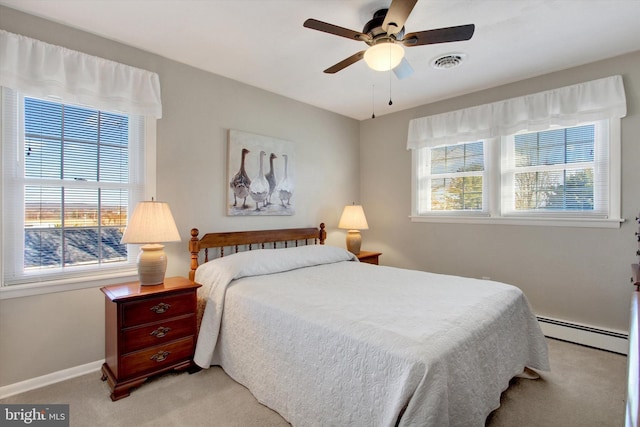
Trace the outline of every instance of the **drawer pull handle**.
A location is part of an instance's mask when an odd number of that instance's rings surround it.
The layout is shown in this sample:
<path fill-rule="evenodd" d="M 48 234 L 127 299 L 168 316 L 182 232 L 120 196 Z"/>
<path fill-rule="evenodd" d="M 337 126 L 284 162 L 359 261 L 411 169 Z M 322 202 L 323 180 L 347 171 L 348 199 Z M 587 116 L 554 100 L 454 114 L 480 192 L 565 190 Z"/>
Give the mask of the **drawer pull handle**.
<path fill-rule="evenodd" d="M 161 362 L 165 360 L 166 360 L 170 353 L 171 352 L 165 351 L 159 351 L 159 352 L 155 354 L 149 359 L 154 360 L 157 362 Z"/>
<path fill-rule="evenodd" d="M 158 314 L 161 314 L 166 312 L 170 307 L 170 305 L 165 303 L 160 303 L 160 304 L 153 306 L 150 310 Z"/>
<path fill-rule="evenodd" d="M 161 338 L 166 336 L 167 334 L 171 329 L 172 328 L 166 327 L 160 327 L 150 333 L 150 335 L 155 337 L 157 338 Z"/>

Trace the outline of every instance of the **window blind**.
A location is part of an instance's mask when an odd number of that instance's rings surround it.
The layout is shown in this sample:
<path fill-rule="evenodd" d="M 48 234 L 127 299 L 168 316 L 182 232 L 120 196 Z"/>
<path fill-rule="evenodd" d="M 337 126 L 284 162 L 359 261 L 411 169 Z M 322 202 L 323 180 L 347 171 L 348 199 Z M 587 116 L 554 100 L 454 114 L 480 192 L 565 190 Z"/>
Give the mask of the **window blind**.
<path fill-rule="evenodd" d="M 3 278 L 6 285 L 87 276 L 87 268 L 107 271 L 112 268 L 123 269 L 123 261 L 129 268 L 133 267 L 134 257 L 128 254 L 126 245 L 120 244 L 120 239 L 127 222 L 128 208 L 143 198 L 144 184 L 144 118 L 111 113 L 23 96 L 4 88 L 2 105 L 4 140 L 3 147 L 3 205 L 11 208 L 3 209 Z"/>
<path fill-rule="evenodd" d="M 537 132 L 517 134 L 505 139 L 504 190 L 503 205 L 502 210 L 504 215 L 529 215 L 544 214 L 599 217 L 607 219 L 609 212 L 609 154 L 608 121 L 601 121 L 591 124 Z"/>

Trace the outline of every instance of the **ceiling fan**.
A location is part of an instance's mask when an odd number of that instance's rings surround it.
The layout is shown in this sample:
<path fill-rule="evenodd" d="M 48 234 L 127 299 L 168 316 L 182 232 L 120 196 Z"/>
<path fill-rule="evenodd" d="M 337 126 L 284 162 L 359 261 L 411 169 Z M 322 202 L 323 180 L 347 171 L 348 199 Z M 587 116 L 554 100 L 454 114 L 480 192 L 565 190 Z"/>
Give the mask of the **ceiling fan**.
<path fill-rule="evenodd" d="M 404 50 L 402 46 L 409 47 L 468 40 L 473 36 L 475 28 L 473 24 L 422 31 L 405 34 L 404 24 L 418 0 L 392 0 L 391 4 L 388 9 L 382 9 L 375 12 L 373 18 L 365 24 L 362 33 L 314 19 L 307 19 L 304 23 L 304 27 L 355 40 L 365 42 L 369 47 L 351 56 L 324 70 L 325 73 L 333 74 L 355 63 L 364 58 L 370 68 L 380 71 L 386 71 L 392 69 L 399 80 L 412 74 L 413 70 L 404 57 Z"/>

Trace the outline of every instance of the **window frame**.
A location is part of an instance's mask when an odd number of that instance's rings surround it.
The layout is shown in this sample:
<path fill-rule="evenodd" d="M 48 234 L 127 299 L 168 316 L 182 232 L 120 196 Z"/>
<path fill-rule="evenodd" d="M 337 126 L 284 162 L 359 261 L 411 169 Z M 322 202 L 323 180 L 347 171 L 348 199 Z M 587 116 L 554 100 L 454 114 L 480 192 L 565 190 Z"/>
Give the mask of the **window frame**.
<path fill-rule="evenodd" d="M 117 266 L 95 266 L 82 269 L 82 275 L 75 271 L 71 275 L 57 272 L 48 279 L 43 275 L 36 277 L 32 281 L 26 280 L 19 283 L 5 284 L 5 265 L 0 265 L 0 300 L 5 299 L 35 295 L 101 286 L 112 283 L 116 280 L 124 281 L 135 280 L 137 276 L 137 271 L 135 263 L 136 251 L 130 247 L 127 261 Z M 139 174 L 143 189 L 140 194 L 143 200 L 149 199 L 155 194 L 156 180 L 156 118 L 147 116 L 137 116 L 129 114 L 130 120 L 139 122 L 143 135 L 139 143 L 144 145 L 143 150 L 144 156 Z M 23 125 L 14 126 L 6 121 L 18 117 L 19 123 L 23 123 L 24 103 L 19 101 L 24 97 L 31 95 L 6 88 L 0 88 L 1 95 L 0 110 L 0 135 L 2 143 L 13 143 L 24 144 Z M 6 96 L 15 97 L 11 112 L 5 111 L 9 104 L 4 101 Z M 6 209 L 3 207 L 0 223 L 3 235 L 5 226 L 3 217 L 7 215 Z M 45 100 L 68 105 L 73 105 L 53 97 Z M 4 260 L 3 251 L 8 249 L 0 244 L 0 259 Z M 4 170 L 0 176 L 0 190 L 4 182 Z M 128 208 L 131 213 L 135 207 L 135 203 L 130 202 Z M 89 106 L 88 108 L 101 109 Z M 3 199 L 0 204 L 4 203 Z"/>
<path fill-rule="evenodd" d="M 485 141 L 476 141 L 469 143 L 452 144 L 438 147 L 433 147 L 433 149 L 445 147 L 453 147 L 458 145 L 462 146 L 474 143 L 482 143 L 483 147 L 484 169 L 481 171 L 470 171 L 449 173 L 431 174 L 431 157 L 432 149 L 424 149 L 418 150 L 416 164 L 423 171 L 423 175 L 414 179 L 418 189 L 414 199 L 416 203 L 414 212 L 418 215 L 449 216 L 485 216 L 489 215 L 489 207 L 488 190 L 490 181 L 488 178 L 489 172 L 487 169 L 487 147 L 489 144 Z M 422 205 L 430 205 L 432 199 L 430 190 L 428 196 L 421 199 L 421 193 L 420 188 L 431 188 L 433 179 L 439 179 L 472 177 L 479 176 L 482 178 L 482 199 L 483 208 L 479 210 L 439 210 L 421 209 Z"/>
<path fill-rule="evenodd" d="M 609 164 L 608 168 L 609 186 L 608 214 L 606 218 L 561 212 L 561 216 L 554 212 L 532 214 L 528 212 L 518 213 L 504 212 L 502 195 L 503 191 L 503 153 L 505 149 L 506 139 L 513 135 L 485 139 L 485 170 L 487 177 L 486 187 L 490 193 L 486 195 L 488 202 L 488 213 L 480 214 L 473 212 L 467 212 L 463 215 L 449 212 L 432 212 L 420 214 L 418 210 L 419 206 L 420 188 L 419 181 L 424 168 L 420 163 L 421 157 L 420 150 L 430 150 L 430 148 L 412 149 L 411 194 L 412 201 L 410 218 L 412 222 L 453 223 L 508 225 L 547 226 L 610 228 L 619 228 L 624 219 L 620 217 L 621 187 L 621 120 L 617 118 L 600 120 L 595 122 L 608 122 Z M 594 122 L 586 122 L 564 127 L 571 127 Z"/>

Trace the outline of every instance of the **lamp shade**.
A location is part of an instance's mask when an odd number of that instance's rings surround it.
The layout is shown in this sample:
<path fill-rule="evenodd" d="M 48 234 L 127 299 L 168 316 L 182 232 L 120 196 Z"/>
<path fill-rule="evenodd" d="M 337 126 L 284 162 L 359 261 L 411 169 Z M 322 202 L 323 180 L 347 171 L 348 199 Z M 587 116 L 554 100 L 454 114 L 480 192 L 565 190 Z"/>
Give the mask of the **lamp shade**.
<path fill-rule="evenodd" d="M 401 46 L 391 42 L 385 42 L 383 43 L 379 43 L 368 48 L 364 54 L 364 59 L 368 66 L 374 70 L 379 71 L 387 71 L 392 69 L 399 65 L 404 56 L 404 50 Z"/>
<path fill-rule="evenodd" d="M 180 241 L 180 236 L 170 209 L 168 204 L 164 202 L 150 201 L 139 202 L 129 220 L 122 238 L 121 243 L 141 244 Z"/>
<path fill-rule="evenodd" d="M 137 260 L 138 274 L 141 286 L 163 284 L 167 263 L 167 259 L 162 242 L 180 241 L 180 236 L 168 204 L 163 202 L 145 201 L 137 205 L 129 221 L 121 240 L 121 243 L 142 244 Z"/>
<path fill-rule="evenodd" d="M 342 229 L 355 230 L 360 230 L 369 229 L 362 205 L 346 205 L 341 216 L 338 227 Z"/>

